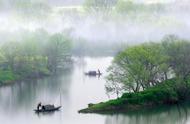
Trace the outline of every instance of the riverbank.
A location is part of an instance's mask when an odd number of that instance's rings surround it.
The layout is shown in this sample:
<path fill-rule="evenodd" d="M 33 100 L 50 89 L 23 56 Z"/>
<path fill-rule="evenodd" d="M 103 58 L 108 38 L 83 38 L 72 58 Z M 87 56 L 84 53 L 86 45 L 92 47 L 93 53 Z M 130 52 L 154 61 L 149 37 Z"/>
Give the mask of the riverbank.
<path fill-rule="evenodd" d="M 90 104 L 87 106 L 89 107 L 78 111 L 80 113 L 102 113 L 115 112 L 119 112 L 123 111 L 125 112 L 138 110 L 146 108 L 151 108 L 162 105 L 172 105 L 177 104 L 181 102 L 187 101 L 189 98 L 190 91 L 186 88 L 182 90 L 182 87 L 178 87 L 178 81 L 171 79 L 172 80 L 168 80 L 156 86 L 141 92 L 135 93 L 124 93 L 120 98 L 112 100 L 106 101 L 108 102 L 103 102 L 96 104 Z M 181 93 L 184 92 L 183 94 Z"/>
<path fill-rule="evenodd" d="M 16 74 L 11 71 L 0 71 L 0 86 L 2 86 L 12 84 L 16 82 L 24 80 L 32 79 L 36 78 L 35 79 L 44 77 L 49 76 L 52 74 L 48 71 L 40 72 L 32 73 L 24 75 L 22 74 L 23 75 Z"/>

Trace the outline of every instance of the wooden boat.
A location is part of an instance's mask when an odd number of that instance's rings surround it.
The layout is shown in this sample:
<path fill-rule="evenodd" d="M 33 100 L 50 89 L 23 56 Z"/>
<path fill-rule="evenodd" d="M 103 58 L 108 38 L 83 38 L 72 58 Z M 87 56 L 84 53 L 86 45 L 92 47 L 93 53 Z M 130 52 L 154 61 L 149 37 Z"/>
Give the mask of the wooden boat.
<path fill-rule="evenodd" d="M 48 113 L 52 112 L 57 111 L 62 107 L 61 104 L 62 106 L 61 94 L 60 92 L 60 106 L 55 107 L 55 106 L 51 104 L 43 105 L 42 106 L 41 102 L 37 105 L 37 109 L 35 109 L 33 110 L 37 113 Z M 61 91 L 61 90 L 60 89 L 60 91 Z"/>
<path fill-rule="evenodd" d="M 85 75 L 92 76 L 99 76 L 103 74 L 101 73 L 99 73 L 95 71 L 88 71 L 90 72 L 86 72 Z"/>
<path fill-rule="evenodd" d="M 61 107 L 62 106 L 54 107 L 55 106 L 51 107 L 46 107 L 49 105 L 46 105 L 44 110 L 43 108 L 42 110 L 42 108 L 38 110 L 37 109 L 33 110 L 37 113 L 51 112 L 58 111 Z"/>

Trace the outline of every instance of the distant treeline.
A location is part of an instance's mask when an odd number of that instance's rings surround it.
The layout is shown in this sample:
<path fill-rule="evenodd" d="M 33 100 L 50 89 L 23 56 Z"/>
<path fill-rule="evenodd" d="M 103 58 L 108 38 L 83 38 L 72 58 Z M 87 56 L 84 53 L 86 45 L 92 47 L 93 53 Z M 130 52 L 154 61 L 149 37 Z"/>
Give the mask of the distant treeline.
<path fill-rule="evenodd" d="M 74 13 L 78 12 L 90 13 L 98 13 L 107 14 L 111 12 L 112 14 L 121 13 L 127 13 L 136 12 L 134 13 L 141 12 L 165 11 L 166 7 L 164 4 L 158 3 L 151 4 L 137 3 L 130 0 L 85 0 L 83 4 L 81 3 L 80 7 L 76 6 L 70 6 L 68 7 L 63 5 L 64 8 L 63 11 L 69 12 L 69 13 L 73 11 Z M 18 13 L 20 15 L 34 18 L 38 18 L 43 19 L 43 18 L 48 19 L 46 18 L 54 12 L 54 8 L 55 6 L 47 2 L 49 1 L 39 1 L 33 0 L 29 1 L 21 0 L 1 0 L 0 3 L 0 10 L 9 10 L 9 12 L 14 12 Z"/>
<path fill-rule="evenodd" d="M 122 13 L 139 12 L 146 12 L 159 11 L 163 11 L 165 9 L 165 5 L 160 3 L 145 4 L 142 2 L 143 3 L 134 2 L 131 0 L 86 0 L 84 3 L 84 7 L 87 11 L 94 12 L 105 12 L 112 11 Z"/>
<path fill-rule="evenodd" d="M 68 62 L 69 64 L 71 57 L 71 40 L 63 34 L 61 33 L 51 34 L 51 35 L 44 31 L 37 31 L 35 32 L 26 32 L 19 35 L 22 35 L 18 38 L 9 38 L 13 40 L 7 41 L 2 42 L 0 48 L 1 49 L 0 54 L 0 82 L 3 83 L 9 82 L 17 80 L 24 78 L 33 77 L 39 77 L 39 76 L 52 74 L 57 72 L 57 70 L 65 67 Z"/>
<path fill-rule="evenodd" d="M 105 41 L 88 41 L 80 39 L 73 41 L 73 50 L 72 48 L 73 55 L 78 56 L 113 56 L 120 52 L 121 51 L 125 49 L 125 46 L 126 48 L 128 44 L 125 42 L 121 42 Z"/>

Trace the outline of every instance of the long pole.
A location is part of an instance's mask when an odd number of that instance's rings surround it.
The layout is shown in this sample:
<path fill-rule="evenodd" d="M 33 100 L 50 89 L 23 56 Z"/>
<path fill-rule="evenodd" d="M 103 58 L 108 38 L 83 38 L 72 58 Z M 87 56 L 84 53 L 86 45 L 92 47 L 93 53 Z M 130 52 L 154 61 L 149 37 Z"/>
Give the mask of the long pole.
<path fill-rule="evenodd" d="M 61 93 L 61 89 L 60 91 L 60 106 L 62 106 L 62 100 Z"/>

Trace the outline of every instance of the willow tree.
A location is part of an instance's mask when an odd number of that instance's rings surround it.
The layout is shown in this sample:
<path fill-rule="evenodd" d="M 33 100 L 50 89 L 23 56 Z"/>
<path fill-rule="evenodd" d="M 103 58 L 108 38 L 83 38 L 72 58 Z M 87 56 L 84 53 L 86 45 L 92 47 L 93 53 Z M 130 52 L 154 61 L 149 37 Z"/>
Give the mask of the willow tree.
<path fill-rule="evenodd" d="M 168 58 L 168 57 L 164 55 L 162 46 L 160 44 L 154 43 L 146 43 L 146 44 L 135 46 L 127 49 L 117 55 L 114 60 L 112 64 L 112 65 L 108 71 L 109 73 L 108 77 L 112 77 L 111 80 L 108 78 L 108 81 L 114 81 L 118 83 L 123 84 L 128 91 L 139 92 L 140 90 L 144 90 L 152 86 L 154 86 L 167 79 L 168 66 L 166 62 Z"/>
<path fill-rule="evenodd" d="M 169 60 L 168 63 L 174 72 L 176 76 L 176 77 L 180 78 L 184 80 L 188 80 L 187 79 L 190 75 L 190 45 L 189 41 L 182 39 L 181 39 L 174 35 L 170 35 L 163 38 L 162 42 L 163 48 L 164 46 L 165 54 L 167 54 L 169 56 Z"/>
<path fill-rule="evenodd" d="M 15 71 L 15 66 L 16 60 L 18 57 L 20 53 L 20 44 L 17 42 L 9 41 L 11 42 L 7 42 L 2 45 L 1 50 L 2 55 L 4 59 L 3 62 L 4 60 L 4 65 L 3 63 L 4 67 L 3 68 L 11 69 L 11 70 Z"/>
<path fill-rule="evenodd" d="M 59 33 L 57 33 L 50 37 L 50 38 L 47 44 L 46 51 L 47 56 L 48 60 L 48 69 L 52 72 L 56 72 L 58 68 L 62 67 L 63 66 L 65 61 L 69 58 L 70 58 L 70 56 L 71 44 L 70 39 L 69 39 L 63 35 Z"/>

